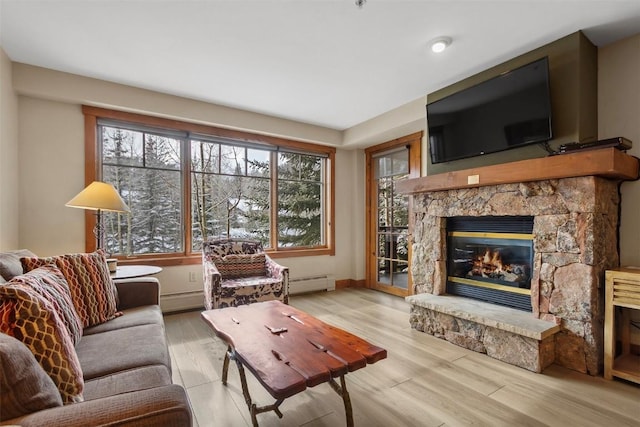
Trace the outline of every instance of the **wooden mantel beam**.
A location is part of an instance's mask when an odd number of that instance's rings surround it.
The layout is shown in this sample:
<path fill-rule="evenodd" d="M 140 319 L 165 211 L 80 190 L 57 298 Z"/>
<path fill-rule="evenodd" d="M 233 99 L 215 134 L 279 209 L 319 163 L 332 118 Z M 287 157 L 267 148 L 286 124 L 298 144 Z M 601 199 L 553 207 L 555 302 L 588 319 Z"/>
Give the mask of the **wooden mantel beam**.
<path fill-rule="evenodd" d="M 409 194 L 514 183 L 585 176 L 598 176 L 611 179 L 622 180 L 634 180 L 638 178 L 639 170 L 639 163 L 638 159 L 614 148 L 599 149 L 525 160 L 495 165 L 450 172 L 405 180 L 397 183 L 397 190 L 402 193 Z"/>

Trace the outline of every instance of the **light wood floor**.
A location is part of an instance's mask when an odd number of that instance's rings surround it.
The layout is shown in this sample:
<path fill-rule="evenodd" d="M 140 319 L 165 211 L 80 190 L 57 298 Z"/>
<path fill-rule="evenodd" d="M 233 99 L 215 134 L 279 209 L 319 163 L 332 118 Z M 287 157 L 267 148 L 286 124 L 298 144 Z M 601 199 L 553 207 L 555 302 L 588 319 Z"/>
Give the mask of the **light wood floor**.
<path fill-rule="evenodd" d="M 333 292 L 319 293 L 292 297 L 290 304 L 329 323 L 349 331 L 387 350 L 389 358 L 346 375 L 356 426 L 580 426 L 640 426 L 640 387 L 617 380 L 609 381 L 552 366 L 542 374 L 535 374 L 445 342 L 410 328 L 408 319 L 409 307 L 401 298 L 365 289 L 347 289 Z M 234 364 L 230 365 L 228 386 L 221 385 L 222 362 L 226 346 L 213 335 L 201 319 L 198 311 L 166 315 L 166 325 L 173 365 L 173 380 L 186 388 L 191 402 L 195 426 L 251 426 L 250 416 L 242 395 L 238 373 Z M 257 415 L 260 426 L 345 426 L 343 400 L 325 383 L 286 400 L 281 407 L 284 416 L 281 420 L 272 412 Z M 252 397 L 260 405 L 270 404 L 274 401 L 248 373 L 247 377 Z"/>

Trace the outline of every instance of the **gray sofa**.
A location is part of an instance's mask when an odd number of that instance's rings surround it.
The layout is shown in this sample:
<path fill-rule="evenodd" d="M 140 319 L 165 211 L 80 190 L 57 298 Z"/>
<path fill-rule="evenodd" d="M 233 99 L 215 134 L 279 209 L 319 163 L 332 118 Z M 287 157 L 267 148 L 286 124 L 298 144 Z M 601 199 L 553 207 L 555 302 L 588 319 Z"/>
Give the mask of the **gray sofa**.
<path fill-rule="evenodd" d="M 83 402 L 64 405 L 49 402 L 47 408 L 25 413 L 31 409 L 22 407 L 22 416 L 5 420 L 1 423 L 27 426 L 78 426 L 111 425 L 126 426 L 191 426 L 192 414 L 185 390 L 180 385 L 172 384 L 171 363 L 162 314 L 159 305 L 159 281 L 154 278 L 141 278 L 115 281 L 118 294 L 118 310 L 124 314 L 97 326 L 85 328 L 76 349 L 84 380 Z M 0 385 L 1 403 L 21 401 L 14 393 L 45 394 L 36 381 L 27 387 L 10 386 L 7 371 L 0 368 Z M 18 252 L 8 253 L 0 253 L 0 283 L 10 280 L 15 270 L 15 258 L 20 256 Z M 0 352 L 13 352 L 17 358 L 16 345 L 26 346 L 11 337 L 2 334 L 4 339 L 0 343 Z M 13 354 L 0 354 L 5 360 L 12 360 Z"/>

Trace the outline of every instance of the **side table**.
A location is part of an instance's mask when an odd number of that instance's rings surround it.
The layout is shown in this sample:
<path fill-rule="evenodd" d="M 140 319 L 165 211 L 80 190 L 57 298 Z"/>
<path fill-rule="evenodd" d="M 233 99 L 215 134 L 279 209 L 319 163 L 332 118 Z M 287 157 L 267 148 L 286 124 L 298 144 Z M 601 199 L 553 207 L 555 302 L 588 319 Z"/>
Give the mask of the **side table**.
<path fill-rule="evenodd" d="M 135 278 L 153 275 L 160 273 L 162 270 L 162 268 L 157 266 L 143 265 L 126 265 L 122 266 L 118 266 L 115 273 L 111 273 L 111 279 L 122 279 Z"/>
<path fill-rule="evenodd" d="M 640 310 L 640 268 L 620 268 L 613 270 L 606 270 L 605 275 L 605 316 L 604 339 L 605 343 L 604 354 L 604 378 L 609 379 L 617 377 L 640 384 L 640 356 L 632 354 L 630 350 L 630 310 Z M 621 332 L 620 340 L 622 344 L 621 354 L 616 357 L 616 328 Z M 615 316 L 617 309 L 619 316 Z M 616 322 L 620 322 L 618 329 Z"/>

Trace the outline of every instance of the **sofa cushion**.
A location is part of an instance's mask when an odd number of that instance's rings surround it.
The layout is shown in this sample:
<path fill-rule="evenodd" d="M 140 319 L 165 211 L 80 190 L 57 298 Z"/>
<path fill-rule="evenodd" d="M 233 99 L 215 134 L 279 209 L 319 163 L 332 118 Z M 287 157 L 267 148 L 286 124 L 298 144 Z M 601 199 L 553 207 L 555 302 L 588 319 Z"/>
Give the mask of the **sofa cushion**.
<path fill-rule="evenodd" d="M 165 365 L 169 370 L 171 366 L 164 328 L 162 325 L 142 325 L 113 330 L 97 334 L 85 335 L 76 348 L 77 353 L 85 380 L 106 376 L 118 372 L 144 366 L 157 365 Z"/>
<path fill-rule="evenodd" d="M 25 257 L 20 259 L 26 272 L 48 264 L 54 264 L 59 268 L 69 284 L 74 305 L 84 327 L 88 327 L 102 323 L 115 317 L 117 312 L 117 296 L 116 289 L 110 276 L 105 256 L 101 249 L 93 253 L 81 253 L 42 258 L 34 257 Z"/>
<path fill-rule="evenodd" d="M 29 287 L 39 294 L 45 299 L 52 304 L 54 308 L 64 323 L 72 339 L 74 346 L 80 341 L 83 331 L 83 326 L 79 318 L 72 302 L 69 287 L 66 280 L 58 268 L 52 265 L 41 267 L 19 276 L 15 276 L 9 283 Z"/>
<path fill-rule="evenodd" d="M 213 262 L 224 280 L 231 279 L 253 277 L 266 275 L 265 253 L 259 253 L 257 254 L 235 254 L 227 255 L 223 257 L 215 256 L 211 257 Z"/>
<path fill-rule="evenodd" d="M 31 288 L 18 284 L 8 283 L 0 286 L 0 331 L 16 338 L 24 343 L 31 351 L 38 362 L 56 385 L 65 404 L 75 402 L 82 401 L 83 375 L 71 337 L 65 325 L 52 304 Z"/>
<path fill-rule="evenodd" d="M 24 249 L 5 252 L 0 253 L 0 276 L 7 281 L 11 280 L 14 277 L 23 274 L 23 267 L 20 260 L 23 257 L 35 257 L 36 255 L 31 251 Z"/>
<path fill-rule="evenodd" d="M 45 409 L 62 405 L 62 399 L 55 384 L 38 363 L 32 353 L 23 343 L 12 337 L 2 333 L 0 337 L 0 409 L 0 421 L 6 420 Z"/>
<path fill-rule="evenodd" d="M 84 392 L 85 401 L 102 398 L 119 394 L 159 387 L 171 384 L 172 382 L 170 373 L 166 366 L 162 365 L 153 365 L 122 371 L 113 374 L 86 381 Z"/>
<path fill-rule="evenodd" d="M 164 321 L 161 310 L 159 306 L 153 305 L 155 306 L 145 306 L 122 310 L 122 316 L 116 318 L 102 324 L 87 328 L 84 329 L 84 336 L 105 332 L 113 330 L 127 328 L 135 326 L 155 324 L 158 325 L 164 325 Z"/>

